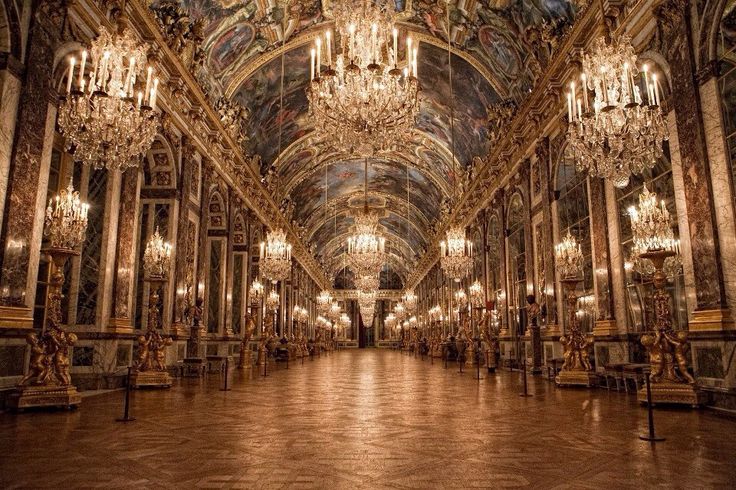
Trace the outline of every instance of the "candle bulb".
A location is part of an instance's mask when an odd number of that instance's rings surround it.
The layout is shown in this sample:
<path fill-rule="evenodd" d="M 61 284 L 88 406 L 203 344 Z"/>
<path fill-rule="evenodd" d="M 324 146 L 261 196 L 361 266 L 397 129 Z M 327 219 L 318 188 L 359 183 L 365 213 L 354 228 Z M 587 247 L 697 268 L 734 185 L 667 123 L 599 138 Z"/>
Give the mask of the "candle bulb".
<path fill-rule="evenodd" d="M 69 94 L 71 90 L 72 80 L 73 80 L 74 68 L 76 60 L 73 56 L 70 60 L 69 67 L 69 71 L 67 80 L 66 93 Z"/>
<path fill-rule="evenodd" d="M 81 87 L 83 87 L 84 78 L 84 74 L 86 63 L 87 56 L 88 54 L 86 50 L 85 49 L 82 53 L 81 59 L 79 76 L 78 85 Z M 84 91 L 84 88 L 80 88 L 81 91 Z"/>
<path fill-rule="evenodd" d="M 317 57 L 316 66 L 316 75 L 319 79 L 321 68 L 321 38 L 318 37 L 316 40 L 316 53 Z"/>
<path fill-rule="evenodd" d="M 393 45 L 394 61 L 394 65 L 396 68 L 398 61 L 398 31 L 395 27 L 392 32 L 393 36 Z"/>
<path fill-rule="evenodd" d="M 148 99 L 151 79 L 152 73 L 152 67 L 149 66 L 147 70 L 147 75 L 143 96 L 146 99 Z"/>

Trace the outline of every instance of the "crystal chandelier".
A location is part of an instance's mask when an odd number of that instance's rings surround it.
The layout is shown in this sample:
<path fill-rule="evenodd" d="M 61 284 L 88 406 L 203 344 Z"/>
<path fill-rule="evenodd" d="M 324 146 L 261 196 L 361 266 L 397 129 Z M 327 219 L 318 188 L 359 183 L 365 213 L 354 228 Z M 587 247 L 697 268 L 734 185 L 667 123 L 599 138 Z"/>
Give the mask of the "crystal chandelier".
<path fill-rule="evenodd" d="M 85 240 L 89 206 L 81 201 L 79 192 L 74 190 L 71 178 L 66 189 L 62 189 L 56 197 L 50 199 L 46 211 L 44 233 L 50 240 L 50 248 L 59 249 L 74 249 Z"/>
<path fill-rule="evenodd" d="M 258 305 L 263 298 L 264 288 L 263 284 L 256 278 L 252 283 L 249 289 L 249 298 L 252 305 Z"/>
<path fill-rule="evenodd" d="M 420 87 L 417 77 L 417 44 L 412 46 L 411 37 L 406 40 L 406 55 L 403 61 L 398 60 L 398 31 L 394 26 L 392 1 L 382 5 L 371 0 L 334 1 L 333 11 L 337 35 L 334 41 L 330 30 L 325 33 L 324 42 L 320 36 L 311 52 L 311 82 L 307 89 L 310 113 L 314 117 L 316 130 L 333 141 L 337 149 L 348 153 L 359 152 L 368 154 L 393 148 L 409 139 L 419 107 L 418 98 Z M 327 70 L 322 71 L 322 61 L 327 61 Z M 336 55 L 333 67 L 333 46 Z"/>
<path fill-rule="evenodd" d="M 468 299 L 467 295 L 463 289 L 458 289 L 454 294 L 455 304 L 459 310 L 463 310 L 468 304 Z"/>
<path fill-rule="evenodd" d="M 631 220 L 631 227 L 633 235 L 634 244 L 637 249 L 643 252 L 666 249 L 671 245 L 674 239 L 669 213 L 664 200 L 658 203 L 656 193 L 650 192 L 645 184 L 639 198 L 638 208 L 631 205 L 628 210 Z"/>
<path fill-rule="evenodd" d="M 267 309 L 275 311 L 278 309 L 280 302 L 280 297 L 277 291 L 274 289 L 269 292 L 269 293 L 266 299 L 266 305 Z"/>
<path fill-rule="evenodd" d="M 485 298 L 484 297 L 484 289 L 480 282 L 481 281 L 476 280 L 469 288 L 471 305 L 475 308 L 480 308 L 483 306 Z"/>
<path fill-rule="evenodd" d="M 338 325 L 341 328 L 346 329 L 350 327 L 352 322 L 351 322 L 350 318 L 347 313 L 342 313 L 340 317 L 340 319 Z"/>
<path fill-rule="evenodd" d="M 332 302 L 332 297 L 329 291 L 325 289 L 321 291 L 317 297 L 317 308 L 320 314 L 325 315 L 329 310 L 330 306 Z"/>
<path fill-rule="evenodd" d="M 294 321 L 298 324 L 306 324 L 308 320 L 308 311 L 304 308 L 296 305 L 293 311 L 293 315 Z"/>
<path fill-rule="evenodd" d="M 440 305 L 436 305 L 429 309 L 428 314 L 431 322 L 432 321 L 441 321 L 442 317 L 442 311 Z"/>
<path fill-rule="evenodd" d="M 583 261 L 583 255 L 580 244 L 578 244 L 574 236 L 573 237 L 569 230 L 561 242 L 556 245 L 554 250 L 555 260 L 555 265 L 559 273 L 563 279 L 578 277 L 582 273 Z"/>
<path fill-rule="evenodd" d="M 147 243 L 144 253 L 143 261 L 144 263 L 144 272 L 151 277 L 162 277 L 166 276 L 170 266 L 172 247 L 170 243 L 164 241 L 163 237 L 161 236 L 158 227 Z"/>
<path fill-rule="evenodd" d="M 640 194 L 638 207 L 631 206 L 628 210 L 631 221 L 631 227 L 633 235 L 633 245 L 631 253 L 631 260 L 633 268 L 642 275 L 652 275 L 655 271 L 655 267 L 651 260 L 642 256 L 649 252 L 667 250 L 675 253 L 664 258 L 663 270 L 667 277 L 672 277 L 680 273 L 682 265 L 680 255 L 680 241 L 675 239 L 671 224 L 671 218 L 664 200 L 658 202 L 656 193 L 649 191 L 645 184 Z"/>
<path fill-rule="evenodd" d="M 282 229 L 278 229 L 267 234 L 267 241 L 260 244 L 260 262 L 259 264 L 261 272 L 274 283 L 280 280 L 284 280 L 289 276 L 291 269 L 291 250 L 292 246 L 286 240 L 286 234 Z"/>
<path fill-rule="evenodd" d="M 367 157 L 364 161 L 364 206 L 363 213 L 354 217 L 355 222 L 356 234 L 348 238 L 347 245 L 347 256 L 357 277 L 366 276 L 377 276 L 386 260 L 385 245 L 385 239 L 377 234 L 379 217 L 376 212 L 371 212 L 368 208 L 368 161 Z"/>
<path fill-rule="evenodd" d="M 360 291 L 358 295 L 358 304 L 360 312 L 364 319 L 364 323 L 367 325 L 372 324 L 374 314 L 375 304 L 375 292 L 366 292 Z"/>
<path fill-rule="evenodd" d="M 356 278 L 355 283 L 357 290 L 368 292 L 375 291 L 379 288 L 379 277 L 376 275 L 368 275 L 366 276 L 360 276 Z"/>
<path fill-rule="evenodd" d="M 472 242 L 465 239 L 465 233 L 462 227 L 456 226 L 448 230 L 446 241 L 440 242 L 440 261 L 441 267 L 446 274 L 458 282 L 468 274 L 472 266 Z"/>
<path fill-rule="evenodd" d="M 392 328 L 396 325 L 397 319 L 394 313 L 389 313 L 386 317 L 384 321 L 385 324 L 388 329 Z"/>
<path fill-rule="evenodd" d="M 402 321 L 406 318 L 407 314 L 406 308 L 402 302 L 397 302 L 395 306 L 394 307 L 394 313 L 397 319 L 397 320 Z"/>
<path fill-rule="evenodd" d="M 335 321 L 339 320 L 342 311 L 337 301 L 333 301 L 331 305 L 327 316 L 330 320 Z"/>
<path fill-rule="evenodd" d="M 412 314 L 416 312 L 417 306 L 417 298 L 413 290 L 409 289 L 405 293 L 402 298 L 403 303 L 408 313 Z"/>
<path fill-rule="evenodd" d="M 636 64 L 637 58 L 629 37 L 621 36 L 619 40 L 609 43 L 602 37 L 594 40 L 592 54 L 584 55 L 579 98 L 574 81 L 570 85 L 570 90 L 567 95 L 569 121 L 567 155 L 575 161 L 579 171 L 587 171 L 590 175 L 610 179 L 617 188 L 628 186 L 630 175 L 639 174 L 655 165 L 656 161 L 661 158 L 663 141 L 668 140 L 668 131 L 660 106 L 659 87 L 656 74 L 652 73 L 650 78 L 648 66 L 643 64 L 641 78 Z M 641 83 L 646 91 L 646 97 L 642 96 Z M 592 104 L 589 99 L 592 90 Z"/>
<path fill-rule="evenodd" d="M 92 167 L 124 170 L 137 165 L 137 157 L 149 149 L 158 130 L 159 118 L 155 110 L 158 91 L 158 78 L 152 78 L 152 67 L 144 68 L 147 57 L 147 48 L 139 42 L 131 30 L 123 28 L 117 33 L 112 33 L 101 26 L 99 36 L 92 43 L 89 52 L 83 51 L 76 75 L 77 59 L 70 58 L 65 95 L 61 97 L 58 112 L 59 129 L 66 139 L 67 150 L 74 146 L 74 158 Z M 92 64 L 92 69 L 85 73 L 88 64 Z"/>

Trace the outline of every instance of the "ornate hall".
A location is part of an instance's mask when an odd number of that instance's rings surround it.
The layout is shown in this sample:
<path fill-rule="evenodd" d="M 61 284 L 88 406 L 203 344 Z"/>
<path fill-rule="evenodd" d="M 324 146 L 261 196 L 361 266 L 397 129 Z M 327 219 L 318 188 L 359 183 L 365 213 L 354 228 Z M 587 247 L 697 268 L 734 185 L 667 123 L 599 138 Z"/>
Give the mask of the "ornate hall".
<path fill-rule="evenodd" d="M 0 445 L 0 488 L 730 488 L 736 486 L 736 203 L 736 0 L 0 0 Z"/>

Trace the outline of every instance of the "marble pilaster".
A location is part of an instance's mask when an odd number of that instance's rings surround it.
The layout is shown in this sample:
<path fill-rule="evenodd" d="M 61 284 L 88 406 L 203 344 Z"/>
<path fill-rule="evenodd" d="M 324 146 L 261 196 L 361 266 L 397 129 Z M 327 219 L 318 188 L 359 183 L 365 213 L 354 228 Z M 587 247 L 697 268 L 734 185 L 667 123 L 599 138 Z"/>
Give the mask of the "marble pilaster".
<path fill-rule="evenodd" d="M 542 331 L 542 335 L 552 335 L 559 334 L 557 307 L 557 296 L 555 291 L 554 246 L 555 241 L 554 236 L 552 206 L 550 200 L 552 193 L 551 160 L 550 139 L 545 137 L 538 143 L 537 156 L 540 160 L 538 166 L 540 175 L 542 194 L 542 207 L 543 219 L 542 223 L 543 237 L 543 243 L 548 245 L 542 251 L 545 266 L 544 281 L 544 301 L 546 305 L 547 316 L 546 321 L 546 328 Z"/>
<path fill-rule="evenodd" d="M 589 190 L 592 262 L 597 314 L 593 334 L 598 336 L 615 334 L 617 329 L 615 322 L 610 272 L 611 266 L 607 233 L 609 226 L 605 198 L 604 184 L 602 179 L 588 178 Z"/>
<path fill-rule="evenodd" d="M 5 243 L 0 270 L 0 327 L 17 327 L 30 328 L 32 324 L 32 303 L 34 299 L 43 227 L 43 211 L 45 203 L 56 116 L 56 93 L 53 86 L 54 53 L 60 31 L 60 16 L 51 13 L 64 10 L 60 2 L 45 2 L 38 6 L 29 38 L 27 60 L 26 83 L 19 100 L 13 152 L 6 195 L 5 213 L 0 242 Z"/>
<path fill-rule="evenodd" d="M 0 53 L 0 229 L 2 224 L 11 159 L 16 126 L 16 120 L 21 91 L 21 72 L 22 68 L 17 60 L 7 53 Z"/>
<path fill-rule="evenodd" d="M 137 225 L 138 219 L 140 184 L 141 186 L 141 174 L 139 169 L 133 168 L 123 173 L 120 188 L 120 198 L 118 215 L 117 238 L 117 260 L 115 267 L 112 308 L 107 331 L 125 333 L 133 331 L 132 318 L 132 301 L 135 277 L 136 247 L 139 229 Z"/>
<path fill-rule="evenodd" d="M 100 299 L 96 313 L 96 325 L 104 325 L 105 321 L 111 317 L 115 300 L 113 293 L 116 273 L 116 256 L 118 244 L 117 233 L 119 226 L 121 194 L 121 185 L 122 175 L 120 171 L 110 171 L 106 182 L 104 220 L 106 224 L 103 228 L 100 255 L 98 295 Z"/>
<path fill-rule="evenodd" d="M 731 311 L 736 311 L 736 216 L 733 205 L 734 197 L 732 190 L 730 164 L 723 128 L 724 128 L 723 117 L 721 109 L 721 98 L 716 77 L 712 75 L 706 80 L 701 79 L 700 92 L 701 106 L 706 147 L 710 169 L 713 203 L 715 210 L 715 217 L 717 225 L 724 285 L 727 302 Z"/>
<path fill-rule="evenodd" d="M 669 64 L 672 84 L 671 99 L 675 114 L 686 203 L 695 283 L 696 307 L 689 325 L 690 330 L 715 330 L 733 327 L 725 295 L 723 273 L 720 261 L 721 253 L 713 202 L 713 189 L 710 183 L 710 168 L 705 142 L 703 123 L 699 116 L 701 110 L 700 95 L 695 82 L 695 67 L 688 10 L 690 4 L 685 0 L 668 0 L 656 8 L 655 14 L 659 23 L 666 48 L 664 54 Z"/>
<path fill-rule="evenodd" d="M 201 166 L 202 172 L 200 196 L 199 232 L 197 250 L 197 262 L 199 266 L 196 271 L 196 276 L 197 280 L 195 297 L 204 300 L 205 296 L 206 273 L 207 269 L 206 263 L 207 257 L 207 232 L 209 217 L 209 190 L 214 178 L 215 171 L 212 165 L 209 161 L 204 160 Z"/>
<path fill-rule="evenodd" d="M 627 317 L 625 295 L 624 259 L 620 243 L 620 226 L 619 219 L 618 206 L 614 185 L 610 182 L 605 182 L 605 198 L 608 222 L 608 230 L 607 236 L 610 255 L 610 279 L 612 298 L 617 299 L 613 301 L 613 316 L 615 323 L 615 331 L 609 332 L 612 334 L 625 334 L 627 331 Z"/>

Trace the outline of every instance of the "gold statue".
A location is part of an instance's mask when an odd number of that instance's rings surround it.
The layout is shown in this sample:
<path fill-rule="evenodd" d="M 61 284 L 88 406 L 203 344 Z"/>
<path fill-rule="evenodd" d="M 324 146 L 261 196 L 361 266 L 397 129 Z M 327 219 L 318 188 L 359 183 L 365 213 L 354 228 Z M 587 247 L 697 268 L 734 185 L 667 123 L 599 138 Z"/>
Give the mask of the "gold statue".
<path fill-rule="evenodd" d="M 246 311 L 245 318 L 245 326 L 243 332 L 243 337 L 240 344 L 239 357 L 239 362 L 238 367 L 242 369 L 250 366 L 251 361 L 250 352 L 250 342 L 255 330 L 255 323 L 251 314 Z"/>

